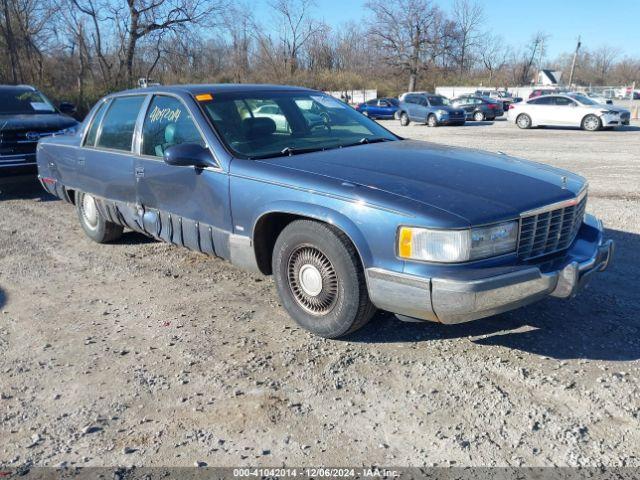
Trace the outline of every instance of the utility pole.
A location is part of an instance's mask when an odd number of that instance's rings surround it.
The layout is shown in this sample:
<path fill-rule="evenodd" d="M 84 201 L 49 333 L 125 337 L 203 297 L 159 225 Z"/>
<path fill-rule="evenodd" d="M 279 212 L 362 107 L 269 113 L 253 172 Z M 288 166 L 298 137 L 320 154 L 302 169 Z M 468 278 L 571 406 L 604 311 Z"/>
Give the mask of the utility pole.
<path fill-rule="evenodd" d="M 539 51 L 538 68 L 535 80 L 535 84 L 539 84 L 540 82 L 540 73 L 542 69 L 542 63 L 544 51 L 544 38 L 542 38 L 541 37 L 539 46 L 540 50 Z"/>
<path fill-rule="evenodd" d="M 571 87 L 572 86 L 575 69 L 578 53 L 579 50 L 581 46 L 581 40 L 579 35 L 573 58 L 572 63 L 569 79 L 569 87 Z"/>

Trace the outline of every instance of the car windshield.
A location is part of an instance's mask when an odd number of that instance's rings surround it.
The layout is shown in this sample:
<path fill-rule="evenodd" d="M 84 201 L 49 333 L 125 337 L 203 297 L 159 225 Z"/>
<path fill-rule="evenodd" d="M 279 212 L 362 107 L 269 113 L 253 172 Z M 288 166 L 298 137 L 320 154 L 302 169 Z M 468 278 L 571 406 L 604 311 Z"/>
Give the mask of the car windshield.
<path fill-rule="evenodd" d="M 55 108 L 47 98 L 39 92 L 34 90 L 22 88 L 11 88 L 9 89 L 0 89 L 0 114 L 11 114 L 15 115 L 22 114 L 39 114 L 56 113 Z"/>
<path fill-rule="evenodd" d="M 399 106 L 399 100 L 395 98 L 387 98 L 386 100 L 390 102 L 391 104 L 395 106 Z"/>
<path fill-rule="evenodd" d="M 446 106 L 450 105 L 450 101 L 447 98 L 439 96 L 429 96 L 428 99 L 431 106 Z"/>
<path fill-rule="evenodd" d="M 585 105 L 597 105 L 598 103 L 589 98 L 584 95 L 578 94 L 572 94 L 570 96 L 579 102 Z"/>
<path fill-rule="evenodd" d="M 318 92 L 299 92 L 228 92 L 205 96 L 207 100 L 201 102 L 205 112 L 227 147 L 239 157 L 253 159 L 268 158 L 357 145 L 369 143 L 398 140 L 399 138 L 375 122 L 334 98 Z"/>

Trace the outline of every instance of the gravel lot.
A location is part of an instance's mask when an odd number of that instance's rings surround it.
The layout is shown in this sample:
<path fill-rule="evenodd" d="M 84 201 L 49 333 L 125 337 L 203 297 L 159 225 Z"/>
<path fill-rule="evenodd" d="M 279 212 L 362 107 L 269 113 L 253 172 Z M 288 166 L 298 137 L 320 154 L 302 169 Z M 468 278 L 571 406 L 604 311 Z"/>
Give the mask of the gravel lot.
<path fill-rule="evenodd" d="M 593 281 L 590 288 L 573 301 L 548 300 L 514 312 L 459 326 L 403 323 L 381 312 L 367 327 L 344 341 L 327 341 L 309 335 L 294 325 L 279 305 L 272 279 L 247 274 L 224 262 L 127 233 L 119 244 L 100 246 L 91 242 L 81 231 L 73 207 L 44 195 L 38 186 L 29 184 L 3 190 L 0 212 L 0 465 L 11 467 L 30 465 L 191 465 L 202 461 L 211 466 L 264 465 L 532 465 L 640 466 L 640 289 L 638 284 L 640 240 L 640 123 L 617 131 L 591 133 L 564 129 L 520 130 L 504 121 L 435 128 L 413 125 L 402 129 L 396 122 L 382 122 L 403 136 L 512 154 L 571 169 L 590 179 L 590 211 L 602 217 L 618 249 L 613 267 Z"/>

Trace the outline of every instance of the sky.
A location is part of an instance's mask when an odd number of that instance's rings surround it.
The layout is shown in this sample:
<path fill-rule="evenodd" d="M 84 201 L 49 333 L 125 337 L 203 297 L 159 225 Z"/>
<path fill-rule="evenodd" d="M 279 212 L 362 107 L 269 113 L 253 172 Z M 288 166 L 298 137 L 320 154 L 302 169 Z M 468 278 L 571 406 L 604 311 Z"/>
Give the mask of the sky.
<path fill-rule="evenodd" d="M 549 35 L 549 41 L 546 47 L 548 59 L 552 59 L 563 53 L 572 52 L 575 48 L 577 37 L 581 35 L 583 48 L 594 49 L 605 44 L 619 49 L 622 55 L 640 57 L 640 0 L 479 0 L 485 10 L 486 25 L 492 25 L 493 33 L 502 35 L 506 42 L 516 48 L 523 46 L 535 32 L 542 31 Z M 365 0 L 316 0 L 317 7 L 314 16 L 333 26 L 337 26 L 346 21 L 359 21 L 368 14 L 364 8 Z M 267 0 L 254 0 L 258 14 L 257 18 L 263 15 L 268 17 L 270 9 Z M 432 0 L 445 11 L 450 10 L 454 0 Z"/>

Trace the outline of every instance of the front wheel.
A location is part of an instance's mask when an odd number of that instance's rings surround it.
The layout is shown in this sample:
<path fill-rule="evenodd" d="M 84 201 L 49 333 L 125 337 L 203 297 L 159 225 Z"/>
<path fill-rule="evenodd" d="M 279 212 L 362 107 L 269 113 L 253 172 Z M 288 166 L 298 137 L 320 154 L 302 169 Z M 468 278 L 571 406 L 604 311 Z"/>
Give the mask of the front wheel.
<path fill-rule="evenodd" d="M 602 125 L 601 119 L 595 115 L 591 114 L 584 117 L 581 125 L 584 130 L 591 131 L 597 131 L 601 129 Z"/>
<path fill-rule="evenodd" d="M 122 226 L 106 220 L 98 210 L 94 197 L 89 194 L 77 192 L 75 201 L 79 219 L 82 227 L 87 236 L 98 243 L 107 243 L 118 239 L 123 234 L 123 228 Z"/>
<path fill-rule="evenodd" d="M 520 114 L 516 119 L 516 123 L 519 128 L 524 129 L 529 129 L 531 126 L 531 118 L 526 114 Z"/>
<path fill-rule="evenodd" d="M 277 289 L 283 305 L 292 318 L 301 326 L 314 334 L 327 338 L 336 338 L 357 330 L 368 322 L 376 310 L 369 299 L 364 274 L 356 249 L 346 235 L 334 227 L 319 222 L 308 220 L 297 220 L 288 225 L 281 233 L 275 243 L 272 260 L 272 268 Z"/>
<path fill-rule="evenodd" d="M 434 114 L 430 114 L 427 119 L 427 122 L 426 122 L 429 127 L 434 127 L 438 126 L 438 122 L 436 117 Z"/>
<path fill-rule="evenodd" d="M 400 115 L 400 122 L 401 126 L 408 126 L 410 122 L 408 115 L 404 112 L 403 111 Z"/>
<path fill-rule="evenodd" d="M 474 113 L 473 117 L 475 121 L 481 121 L 485 120 L 485 116 L 483 112 L 479 111 L 478 111 Z"/>

